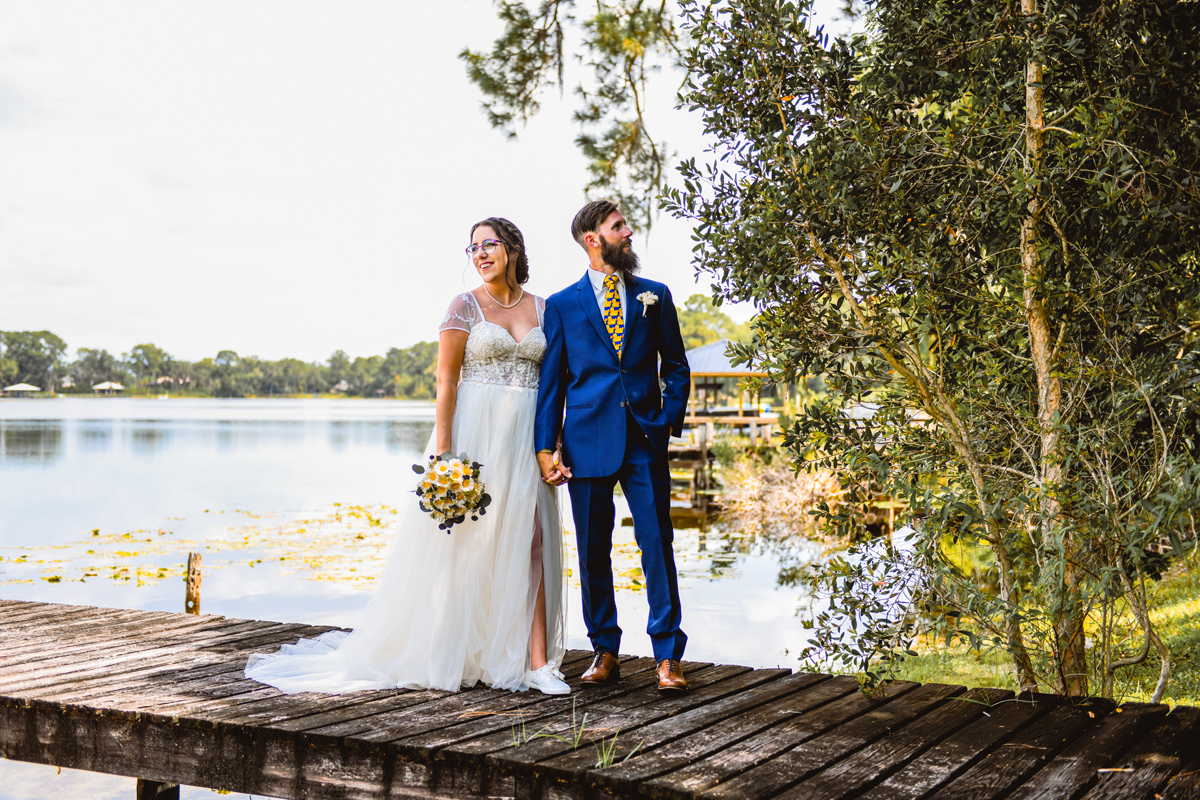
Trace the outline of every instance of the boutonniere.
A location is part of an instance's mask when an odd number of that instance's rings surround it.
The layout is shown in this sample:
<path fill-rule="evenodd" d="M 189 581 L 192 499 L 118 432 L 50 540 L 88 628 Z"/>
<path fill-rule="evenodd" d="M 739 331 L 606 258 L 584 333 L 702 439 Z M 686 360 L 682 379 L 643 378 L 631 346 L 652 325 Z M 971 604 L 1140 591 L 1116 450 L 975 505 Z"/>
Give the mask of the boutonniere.
<path fill-rule="evenodd" d="M 637 298 L 643 305 L 643 316 L 645 316 L 648 308 L 649 307 L 657 303 L 659 298 L 653 292 L 648 291 L 638 294 Z"/>

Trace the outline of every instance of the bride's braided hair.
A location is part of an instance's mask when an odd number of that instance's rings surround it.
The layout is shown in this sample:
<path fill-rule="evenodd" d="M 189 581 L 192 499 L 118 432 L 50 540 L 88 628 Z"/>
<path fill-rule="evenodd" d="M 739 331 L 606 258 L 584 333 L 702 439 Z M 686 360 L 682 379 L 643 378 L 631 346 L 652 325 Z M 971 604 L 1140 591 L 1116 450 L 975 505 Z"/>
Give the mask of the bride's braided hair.
<path fill-rule="evenodd" d="M 526 283 L 529 276 L 528 262 L 522 233 L 514 224 L 505 218 L 495 217 L 490 217 L 474 224 L 471 230 L 471 237 L 480 226 L 490 226 L 496 234 L 496 238 L 506 246 L 510 258 L 514 260 L 514 268 L 515 278 L 518 285 Z"/>

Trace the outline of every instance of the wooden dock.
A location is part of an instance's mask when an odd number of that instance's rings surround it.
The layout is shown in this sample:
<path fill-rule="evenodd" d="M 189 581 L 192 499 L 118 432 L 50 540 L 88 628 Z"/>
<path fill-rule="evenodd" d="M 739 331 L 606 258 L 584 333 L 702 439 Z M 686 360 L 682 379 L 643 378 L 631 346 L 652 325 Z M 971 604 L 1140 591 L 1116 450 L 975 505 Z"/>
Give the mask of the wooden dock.
<path fill-rule="evenodd" d="M 560 698 L 479 688 L 456 693 L 402 690 L 341 695 L 285 695 L 241 676 L 247 654 L 324 632 L 326 627 L 174 614 L 0 600 L 0 754 L 9 759 L 137 777 L 150 795 L 156 784 L 184 784 L 284 798 L 747 798 L 1009 798 L 1165 798 L 1200 797 L 1200 709 L 1091 701 L 1072 703 L 1046 695 L 1018 697 L 1001 690 L 897 682 L 878 695 L 862 694 L 853 678 L 684 662 L 693 689 L 682 697 L 662 698 L 654 686 L 652 660 L 624 656 L 622 682 Z M 574 685 L 591 653 L 572 650 L 563 669 Z"/>

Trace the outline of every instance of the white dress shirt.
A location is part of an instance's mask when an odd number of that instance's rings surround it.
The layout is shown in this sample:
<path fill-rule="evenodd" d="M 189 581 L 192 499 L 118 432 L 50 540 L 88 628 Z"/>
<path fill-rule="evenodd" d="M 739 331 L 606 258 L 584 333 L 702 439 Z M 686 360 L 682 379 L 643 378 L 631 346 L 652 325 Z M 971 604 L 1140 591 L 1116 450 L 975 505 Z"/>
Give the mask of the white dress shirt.
<path fill-rule="evenodd" d="M 603 320 L 605 307 L 605 290 L 604 281 L 609 275 L 589 267 L 588 274 L 591 281 L 600 312 Z M 625 285 L 622 274 L 617 272 L 617 290 L 620 303 L 620 322 L 622 333 L 625 329 L 626 311 L 627 306 Z"/>

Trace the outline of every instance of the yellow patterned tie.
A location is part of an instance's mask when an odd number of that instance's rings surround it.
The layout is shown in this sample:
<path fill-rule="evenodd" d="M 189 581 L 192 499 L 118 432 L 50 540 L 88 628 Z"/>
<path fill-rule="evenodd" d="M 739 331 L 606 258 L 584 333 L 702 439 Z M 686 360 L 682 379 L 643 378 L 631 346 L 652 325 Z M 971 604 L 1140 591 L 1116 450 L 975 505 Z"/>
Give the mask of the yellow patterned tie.
<path fill-rule="evenodd" d="M 618 276 L 609 274 L 605 279 L 604 312 L 604 322 L 619 358 L 621 354 L 624 333 L 621 321 L 621 304 L 618 292 Z"/>

